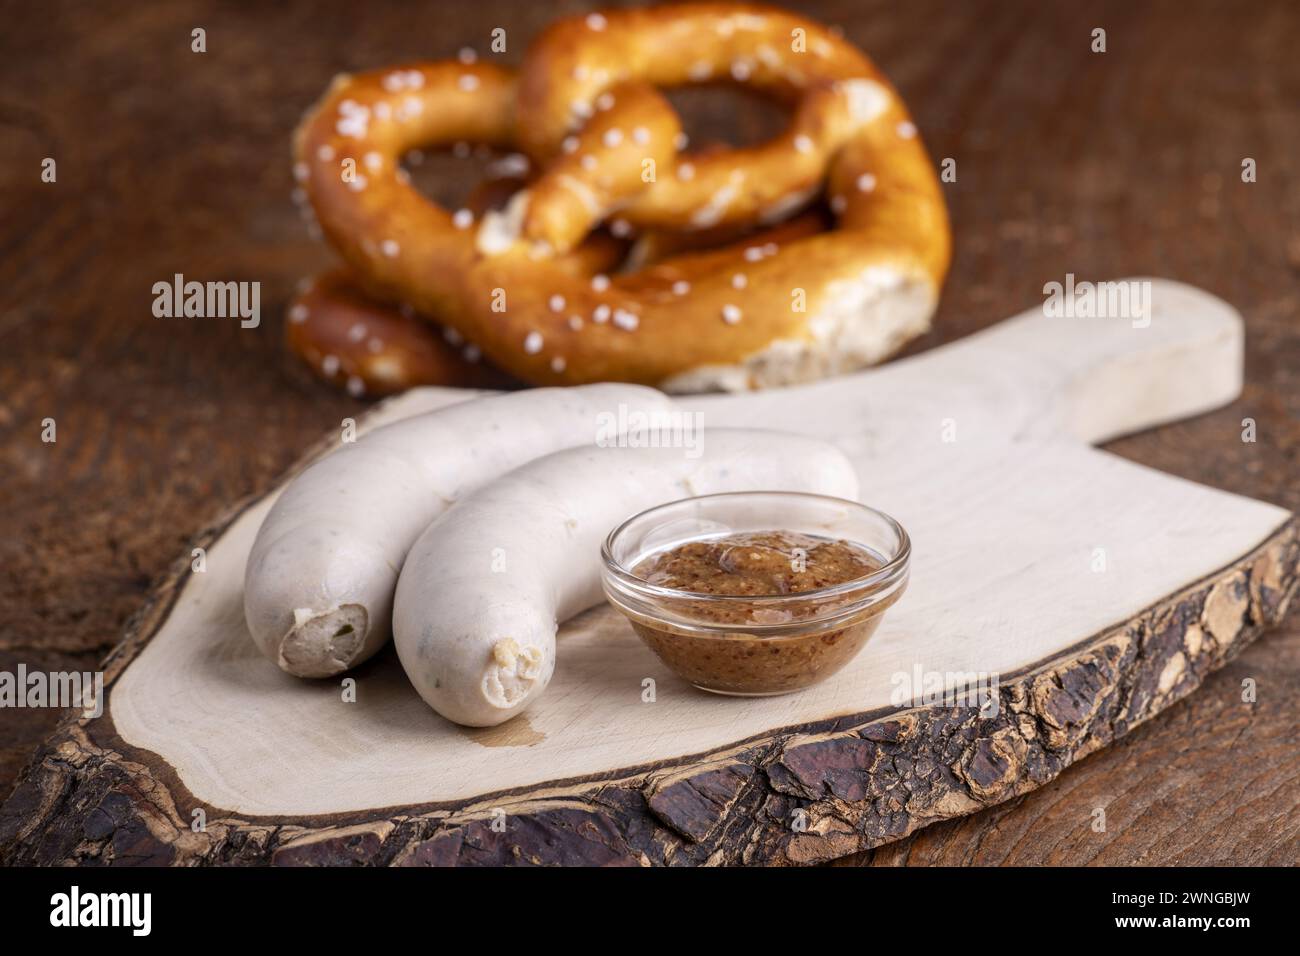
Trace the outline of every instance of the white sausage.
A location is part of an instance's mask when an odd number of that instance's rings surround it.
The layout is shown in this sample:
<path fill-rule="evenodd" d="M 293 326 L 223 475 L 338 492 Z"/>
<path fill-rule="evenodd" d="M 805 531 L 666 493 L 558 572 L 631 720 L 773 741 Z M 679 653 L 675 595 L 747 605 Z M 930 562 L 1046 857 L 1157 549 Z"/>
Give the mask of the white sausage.
<path fill-rule="evenodd" d="M 337 674 L 369 658 L 387 641 L 397 574 L 411 545 L 428 524 L 452 502 L 486 482 L 534 458 L 572 445 L 592 446 L 611 418 L 625 422 L 636 414 L 668 414 L 672 402 L 654 389 L 628 385 L 595 385 L 576 388 L 537 389 L 471 400 L 380 428 L 310 466 L 289 484 L 266 518 L 256 538 L 246 568 L 244 602 L 247 625 L 259 648 L 285 671 L 306 678 Z"/>
<path fill-rule="evenodd" d="M 520 712 L 544 690 L 554 669 L 557 623 L 601 602 L 600 545 L 607 534 L 627 517 L 656 505 L 700 494 L 747 490 L 804 491 L 856 499 L 858 487 L 854 468 L 842 451 L 821 440 L 759 430 L 719 429 L 703 431 L 703 457 L 692 458 L 674 448 L 573 448 L 530 462 L 452 505 L 412 546 L 398 583 L 393 620 L 395 645 L 405 671 L 424 700 L 445 717 L 468 726 L 495 726 Z"/>

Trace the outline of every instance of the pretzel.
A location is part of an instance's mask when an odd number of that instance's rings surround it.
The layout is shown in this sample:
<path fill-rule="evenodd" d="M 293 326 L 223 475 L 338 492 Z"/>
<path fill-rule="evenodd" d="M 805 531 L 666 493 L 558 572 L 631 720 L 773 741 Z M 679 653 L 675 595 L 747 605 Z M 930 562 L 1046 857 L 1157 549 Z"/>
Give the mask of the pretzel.
<path fill-rule="evenodd" d="M 937 178 L 903 103 L 865 55 L 827 29 L 794 14 L 746 4 L 717 3 L 607 12 L 562 20 L 545 31 L 528 50 L 519 74 L 485 62 L 436 62 L 339 77 L 304 120 L 295 138 L 296 171 L 328 238 L 371 293 L 446 324 L 511 376 L 539 385 L 624 379 L 674 390 L 745 389 L 805 380 L 879 361 L 927 328 L 951 254 L 947 217 Z M 416 192 L 399 163 L 408 150 L 469 141 L 526 152 L 537 173 L 500 211 L 444 210 Z M 786 132 L 759 147 L 685 153 L 680 123 L 657 87 L 716 81 L 746 83 L 792 108 Z M 686 251 L 627 272 L 591 267 L 604 225 L 615 237 L 752 229 L 789 219 L 824 190 L 836 227 L 790 240 Z"/>
<path fill-rule="evenodd" d="M 286 344 L 313 372 L 326 381 L 343 386 L 354 396 L 384 396 L 422 385 L 502 389 L 518 385 L 509 376 L 484 362 L 475 347 L 465 344 L 453 328 L 439 332 L 434 326 L 412 314 L 371 299 L 345 270 L 335 269 L 315 277 L 291 299 L 285 330 Z"/>

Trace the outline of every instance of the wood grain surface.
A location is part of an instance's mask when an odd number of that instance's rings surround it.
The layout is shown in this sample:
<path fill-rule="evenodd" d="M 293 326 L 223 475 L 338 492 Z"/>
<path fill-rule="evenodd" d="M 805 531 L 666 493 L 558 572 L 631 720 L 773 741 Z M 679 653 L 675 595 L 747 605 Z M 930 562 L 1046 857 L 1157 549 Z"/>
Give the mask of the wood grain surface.
<path fill-rule="evenodd" d="M 315 437 L 363 405 L 313 383 L 282 357 L 280 312 L 298 279 L 332 261 L 306 234 L 289 198 L 288 133 L 334 72 L 484 47 L 493 26 L 508 29 L 510 62 L 549 16 L 586 9 L 581 3 L 368 4 L 236 4 L 168 4 L 31 5 L 11 12 L 0 45 L 11 78 L 0 98 L 0 185 L 4 198 L 0 304 L 0 597 L 9 625 L 0 632 L 0 668 L 87 669 L 105 654 L 155 578 L 187 547 L 192 533 L 238 497 L 264 489 Z M 1112 451 L 1175 474 L 1300 510 L 1300 169 L 1300 68 L 1292 49 L 1300 14 L 1286 2 L 1231 7 L 1210 4 L 842 3 L 806 6 L 865 48 L 900 87 L 934 156 L 957 159 L 958 181 L 947 186 L 957 254 L 934 330 L 916 349 L 956 339 L 1041 299 L 1043 282 L 1149 273 L 1193 282 L 1233 303 L 1247 318 L 1247 387 L 1240 401 L 1221 411 L 1110 445 Z M 1037 792 L 961 821 L 933 826 L 855 863 L 1294 863 L 1300 860 L 1300 739 L 1294 702 L 1300 694 L 1300 628 L 1291 622 L 1254 645 L 1180 704 Z M 188 278 L 261 281 L 263 324 L 254 330 L 229 320 L 154 319 L 151 286 L 179 271 Z M 0 789 L 7 789 L 58 713 L 7 709 L 0 718 Z M 745 137 L 758 120 L 700 101 L 695 122 Z M 208 53 L 191 53 L 190 30 L 206 29 Z M 58 443 L 41 443 L 42 419 L 57 420 Z M 1093 28 L 1107 30 L 1107 53 L 1089 51 Z M 57 183 L 40 181 L 43 158 L 57 159 Z M 1257 161 L 1258 182 L 1240 181 L 1244 158 Z M 1258 441 L 1242 442 L 1242 419 L 1255 420 Z M 1258 701 L 1242 703 L 1244 679 L 1257 681 Z M 1106 809 L 1106 832 L 1093 831 L 1096 808 Z"/>

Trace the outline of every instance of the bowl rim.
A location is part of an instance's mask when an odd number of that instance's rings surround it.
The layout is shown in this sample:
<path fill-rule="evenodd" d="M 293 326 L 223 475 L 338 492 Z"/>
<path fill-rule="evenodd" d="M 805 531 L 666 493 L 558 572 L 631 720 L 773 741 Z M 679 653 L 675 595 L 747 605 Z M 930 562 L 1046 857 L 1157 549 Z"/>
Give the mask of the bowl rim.
<path fill-rule="evenodd" d="M 753 607 L 831 598 L 866 590 L 875 590 L 877 585 L 887 587 L 907 574 L 912 550 L 910 537 L 901 523 L 886 512 L 853 500 L 819 493 L 760 489 L 690 496 L 659 504 L 631 515 L 609 532 L 601 547 L 603 569 L 607 577 L 644 597 L 724 604 L 742 604 Z M 892 556 L 876 571 L 858 578 L 807 591 L 785 594 L 759 595 L 739 595 L 689 591 L 653 584 L 638 576 L 613 557 L 613 546 L 618 537 L 634 522 L 655 512 L 693 501 L 748 497 L 757 495 L 820 500 L 840 506 L 847 506 L 883 520 L 898 538 L 898 544 Z M 699 538 L 684 537 L 680 543 L 686 543 Z M 864 543 L 855 541 L 859 546 L 866 547 Z"/>

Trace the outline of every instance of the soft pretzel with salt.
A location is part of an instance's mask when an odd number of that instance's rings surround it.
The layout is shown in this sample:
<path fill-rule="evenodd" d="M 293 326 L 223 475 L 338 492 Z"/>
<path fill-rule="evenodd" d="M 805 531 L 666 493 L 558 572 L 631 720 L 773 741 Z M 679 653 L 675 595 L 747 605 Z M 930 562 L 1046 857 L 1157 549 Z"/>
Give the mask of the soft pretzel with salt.
<path fill-rule="evenodd" d="M 518 383 L 482 360 L 475 347 L 463 343 L 454 329 L 438 330 L 412 313 L 372 300 L 344 270 L 334 269 L 313 278 L 291 301 L 285 330 L 286 344 L 319 378 L 344 387 L 355 397 L 388 395 L 423 385 L 494 389 L 507 389 Z"/>
<path fill-rule="evenodd" d="M 347 271 L 335 267 L 308 281 L 291 301 L 284 333 L 289 349 L 323 380 L 346 388 L 354 397 L 390 395 L 421 386 L 510 389 L 521 383 L 486 363 L 476 345 L 466 343 L 454 328 L 439 328 L 415 315 L 410 308 L 393 306 L 373 299 Z M 737 240 L 730 229 L 723 228 L 693 233 L 649 232 L 626 251 L 606 243 L 599 254 L 648 265 L 685 251 Z M 750 235 L 746 245 L 770 246 L 824 230 L 823 215 L 811 210 L 776 226 Z M 469 208 L 492 208 L 475 201 L 482 188 L 470 197 Z M 490 182 L 491 189 L 500 190 L 500 180 Z M 592 255 L 598 254 L 597 243 L 592 243 Z M 506 199 L 514 191 L 501 193 Z"/>
<path fill-rule="evenodd" d="M 950 258 L 950 235 L 939 182 L 903 103 L 865 55 L 829 30 L 793 13 L 746 4 L 715 3 L 608 12 L 561 20 L 534 41 L 518 74 L 485 62 L 439 62 L 340 77 L 302 123 L 295 140 L 298 172 L 323 231 L 369 290 L 450 327 L 500 368 L 529 383 L 550 384 L 619 380 L 658 385 L 670 390 L 743 389 L 801 381 L 879 361 L 927 328 Z M 525 151 L 537 175 L 499 211 L 444 210 L 417 193 L 400 164 L 407 150 L 467 141 Z M 791 107 L 790 127 L 770 143 L 695 156 L 684 151 L 680 122 L 658 88 L 717 81 L 747 84 Z M 591 245 L 603 225 L 616 236 L 762 226 L 791 218 L 824 191 L 836 221 L 833 229 L 783 242 L 754 242 L 672 255 L 630 272 L 592 267 Z"/>

